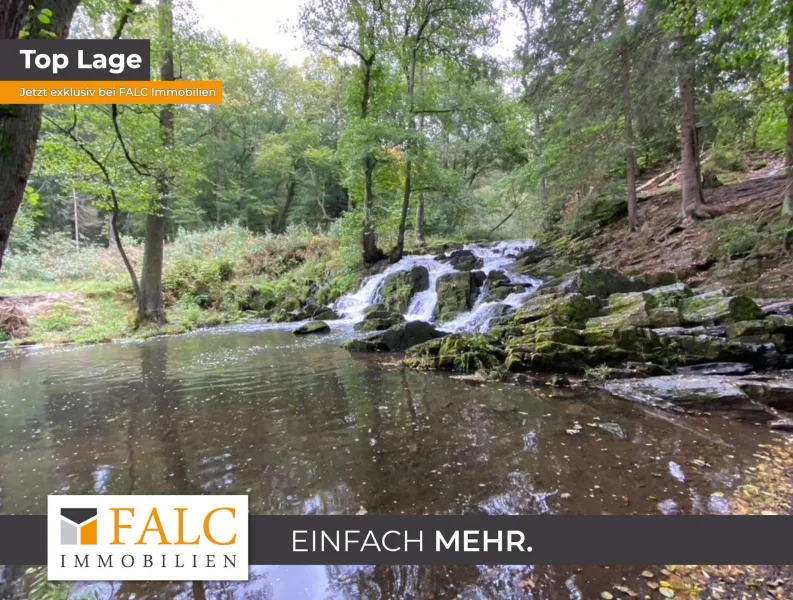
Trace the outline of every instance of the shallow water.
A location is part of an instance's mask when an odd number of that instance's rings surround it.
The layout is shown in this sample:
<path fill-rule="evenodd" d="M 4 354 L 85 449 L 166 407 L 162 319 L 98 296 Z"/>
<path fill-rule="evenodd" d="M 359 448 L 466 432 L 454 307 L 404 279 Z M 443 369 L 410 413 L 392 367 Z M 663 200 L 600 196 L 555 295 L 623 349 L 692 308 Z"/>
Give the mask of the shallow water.
<path fill-rule="evenodd" d="M 768 443 L 772 434 L 760 428 L 719 419 L 679 418 L 582 390 L 525 389 L 505 384 L 474 384 L 447 376 L 400 370 L 394 356 L 351 355 L 338 345 L 352 334 L 348 325 L 331 324 L 335 332 L 323 337 L 294 337 L 288 328 L 239 327 L 142 342 L 64 349 L 43 349 L 0 354 L 0 513 L 44 514 L 47 494 L 248 493 L 251 514 L 466 514 L 563 514 L 708 513 L 729 510 L 729 495 L 759 444 Z M 241 585 L 99 584 L 90 588 L 100 598 L 297 598 L 540 598 L 594 598 L 622 577 L 633 578 L 642 569 L 491 567 L 311 567 L 252 567 L 251 581 Z M 596 425 L 617 422 L 629 436 L 622 440 Z"/>

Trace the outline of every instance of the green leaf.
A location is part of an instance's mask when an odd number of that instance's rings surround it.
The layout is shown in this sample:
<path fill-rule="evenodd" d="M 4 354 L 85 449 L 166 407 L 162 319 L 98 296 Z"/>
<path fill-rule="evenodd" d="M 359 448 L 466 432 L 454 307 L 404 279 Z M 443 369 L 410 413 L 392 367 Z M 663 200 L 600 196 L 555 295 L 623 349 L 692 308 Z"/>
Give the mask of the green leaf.
<path fill-rule="evenodd" d="M 37 17 L 40 23 L 47 25 L 51 23 L 51 18 L 45 14 L 41 13 Z"/>

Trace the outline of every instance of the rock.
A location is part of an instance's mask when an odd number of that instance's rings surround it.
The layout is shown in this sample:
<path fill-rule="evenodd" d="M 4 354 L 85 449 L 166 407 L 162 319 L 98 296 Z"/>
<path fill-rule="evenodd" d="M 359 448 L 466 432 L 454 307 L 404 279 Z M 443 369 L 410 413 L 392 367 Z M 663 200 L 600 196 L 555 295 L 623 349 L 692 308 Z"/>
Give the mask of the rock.
<path fill-rule="evenodd" d="M 597 422 L 597 428 L 609 434 L 616 438 L 623 440 L 627 440 L 628 436 L 624 429 L 620 425 L 616 423 L 608 422 Z"/>
<path fill-rule="evenodd" d="M 405 320 L 402 315 L 394 313 L 382 309 L 368 312 L 364 317 L 363 321 L 355 324 L 354 329 L 357 331 L 383 331 Z"/>
<path fill-rule="evenodd" d="M 518 256 L 517 259 L 522 266 L 527 266 L 535 264 L 551 256 L 551 252 L 546 248 L 538 246 L 535 246 L 527 249 Z"/>
<path fill-rule="evenodd" d="M 679 327 L 654 328 L 653 331 L 660 336 L 664 337 L 685 335 L 686 336 L 696 336 L 703 335 L 718 338 L 725 338 L 727 335 L 727 328 L 724 326 L 700 326 L 691 328 Z"/>
<path fill-rule="evenodd" d="M 682 300 L 693 295 L 690 289 L 684 282 L 638 292 L 612 294 L 598 316 L 586 325 L 592 328 L 633 326 L 648 327 L 667 327 L 679 325 L 680 319 L 678 308 Z"/>
<path fill-rule="evenodd" d="M 500 286 L 490 289 L 488 295 L 484 301 L 487 302 L 503 302 L 508 297 L 513 294 L 519 294 L 525 292 L 525 287 L 518 285 L 512 286 Z"/>
<path fill-rule="evenodd" d="M 483 264 L 482 259 L 476 257 L 472 251 L 468 249 L 461 249 L 453 251 L 448 257 L 441 259 L 443 262 L 447 262 L 454 268 L 459 271 L 470 271 L 481 268 Z"/>
<path fill-rule="evenodd" d="M 293 331 L 294 335 L 301 335 L 321 333 L 326 333 L 330 331 L 329 325 L 323 321 L 312 321 L 305 324 L 298 328 Z"/>
<path fill-rule="evenodd" d="M 510 280 L 508 276 L 502 271 L 498 270 L 493 270 L 487 275 L 486 282 L 490 289 L 504 285 L 510 285 Z"/>
<path fill-rule="evenodd" d="M 375 352 L 383 352 L 388 351 L 388 348 L 377 339 L 369 338 L 357 339 L 347 342 L 343 347 L 351 352 L 364 352 L 368 353 Z"/>
<path fill-rule="evenodd" d="M 601 267 L 584 267 L 576 270 L 564 276 L 562 280 L 557 286 L 560 291 L 568 293 L 578 293 L 588 296 L 592 295 L 604 298 L 614 294 L 639 291 L 645 288 L 646 284 L 639 279 L 629 278 L 612 269 Z"/>
<path fill-rule="evenodd" d="M 700 295 L 683 300 L 681 304 L 681 319 L 684 325 L 708 325 L 760 319 L 764 318 L 764 313 L 754 301 L 744 296 Z"/>
<path fill-rule="evenodd" d="M 389 351 L 394 352 L 404 351 L 418 344 L 443 336 L 444 335 L 427 323 L 422 321 L 406 321 L 408 322 L 398 323 L 387 330 L 377 334 L 377 341 L 385 346 Z"/>
<path fill-rule="evenodd" d="M 315 320 L 335 320 L 340 318 L 338 314 L 332 309 L 328 307 L 318 307 L 318 308 L 311 317 Z"/>
<path fill-rule="evenodd" d="M 560 324 L 582 323 L 596 314 L 599 308 L 598 298 L 586 297 L 579 293 L 561 293 L 556 294 L 533 295 L 518 309 L 513 320 L 518 325 L 532 322 L 552 315 Z"/>
<path fill-rule="evenodd" d="M 421 369 L 433 369 L 466 372 L 485 371 L 502 368 L 502 364 L 505 356 L 504 352 L 492 337 L 480 334 L 454 334 L 424 343 L 409 349 L 408 358 L 403 361 L 407 367 Z"/>
<path fill-rule="evenodd" d="M 473 271 L 471 273 L 472 286 L 477 288 L 481 287 L 485 282 L 487 278 L 487 275 L 484 271 L 479 270 Z"/>
<path fill-rule="evenodd" d="M 570 387 L 571 384 L 569 379 L 567 376 L 560 374 L 553 374 L 549 380 L 548 384 L 552 387 Z"/>
<path fill-rule="evenodd" d="M 599 365 L 604 363 L 624 361 L 629 357 L 629 353 L 621 349 L 610 346 L 585 346 L 565 344 L 554 342 L 526 343 L 521 339 L 511 341 L 507 348 L 506 369 L 512 372 L 538 371 L 543 372 L 584 372 L 587 366 Z"/>
<path fill-rule="evenodd" d="M 778 431 L 793 432 L 793 419 L 779 419 L 769 423 L 768 425 L 770 429 Z"/>
<path fill-rule="evenodd" d="M 767 408 L 756 402 L 739 387 L 733 378 L 718 376 L 686 376 L 676 375 L 629 380 L 613 381 L 607 382 L 604 387 L 610 394 L 636 402 L 674 411 L 703 411 L 752 422 L 767 422 L 776 418 Z"/>
<path fill-rule="evenodd" d="M 702 175 L 702 189 L 711 189 L 723 186 L 724 184 L 720 181 L 715 172 L 711 171 L 705 171 Z"/>
<path fill-rule="evenodd" d="M 672 374 L 669 370 L 659 365 L 648 362 L 643 363 L 639 362 L 628 361 L 623 364 L 618 366 L 613 366 L 602 365 L 598 367 L 587 369 L 585 373 L 586 378 L 591 381 L 606 381 L 616 379 L 628 379 L 667 375 Z"/>
<path fill-rule="evenodd" d="M 743 391 L 753 399 L 775 409 L 793 412 L 793 381 L 780 379 L 764 378 L 751 379 L 747 378 L 738 381 L 737 384 Z"/>
<path fill-rule="evenodd" d="M 684 367 L 677 368 L 678 374 L 689 375 L 729 375 L 736 376 L 745 375 L 752 372 L 754 369 L 752 365 L 747 363 L 716 362 L 714 363 L 707 363 Z"/>
<path fill-rule="evenodd" d="M 793 301 L 783 300 L 785 301 L 772 301 L 764 304 L 762 301 L 756 301 L 766 315 L 774 315 L 789 316 L 793 315 Z"/>
<path fill-rule="evenodd" d="M 384 283 L 382 291 L 383 303 L 386 310 L 400 314 L 406 312 L 414 295 L 429 288 L 429 273 L 426 267 L 416 266 L 409 271 L 399 271 L 388 277 Z"/>
<path fill-rule="evenodd" d="M 436 287 L 438 298 L 436 308 L 436 314 L 439 322 L 450 321 L 460 314 L 469 310 L 473 307 L 480 289 L 475 284 L 470 272 L 461 272 L 444 275 L 438 278 Z"/>

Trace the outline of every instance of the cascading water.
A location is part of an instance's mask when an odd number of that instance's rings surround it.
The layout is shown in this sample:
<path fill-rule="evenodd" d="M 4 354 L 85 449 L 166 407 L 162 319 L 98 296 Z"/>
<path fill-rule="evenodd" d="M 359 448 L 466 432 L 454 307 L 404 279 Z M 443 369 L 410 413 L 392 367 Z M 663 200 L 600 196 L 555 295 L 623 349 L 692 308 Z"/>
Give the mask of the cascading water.
<path fill-rule="evenodd" d="M 477 271 L 483 271 L 487 276 L 496 271 L 503 272 L 507 277 L 510 285 L 522 286 L 524 291 L 512 294 L 499 301 L 494 302 L 488 289 L 483 288 L 471 310 L 448 322 L 438 323 L 435 316 L 438 299 L 437 288 L 438 279 L 443 275 L 458 272 L 450 263 L 441 261 L 430 255 L 405 257 L 378 274 L 368 277 L 357 292 L 341 297 L 333 307 L 345 321 L 356 322 L 361 321 L 369 308 L 383 301 L 383 289 L 390 276 L 403 271 L 409 272 L 416 267 L 425 267 L 429 275 L 429 288 L 414 295 L 404 316 L 408 320 L 420 320 L 434 323 L 441 330 L 452 332 L 486 332 L 493 318 L 520 306 L 540 283 L 537 279 L 514 272 L 516 258 L 523 252 L 536 244 L 532 241 L 500 242 L 489 246 L 469 245 L 464 247 L 483 263 Z"/>

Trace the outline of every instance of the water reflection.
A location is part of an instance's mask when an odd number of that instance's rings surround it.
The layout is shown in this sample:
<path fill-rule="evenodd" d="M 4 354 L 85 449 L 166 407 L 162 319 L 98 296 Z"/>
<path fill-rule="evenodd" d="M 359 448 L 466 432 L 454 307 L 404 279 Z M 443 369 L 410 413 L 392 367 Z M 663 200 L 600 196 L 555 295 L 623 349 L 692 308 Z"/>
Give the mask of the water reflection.
<path fill-rule="evenodd" d="M 323 338 L 297 339 L 289 331 L 249 329 L 69 350 L 24 352 L 0 359 L 0 511 L 13 514 L 44 513 L 47 494 L 247 493 L 252 514 L 463 514 L 725 512 L 729 490 L 738 483 L 742 457 L 749 457 L 772 434 L 750 426 L 712 419 L 681 420 L 587 392 L 521 389 L 503 384 L 474 385 L 452 378 L 400 370 L 391 357 L 351 356 L 337 346 L 344 330 Z M 101 598 L 368 598 L 523 597 L 561 598 L 597 596 L 617 576 L 630 576 L 635 570 L 510 567 L 378 567 L 254 567 L 246 584 L 97 584 L 89 589 Z M 622 428 L 626 437 L 609 434 Z"/>

